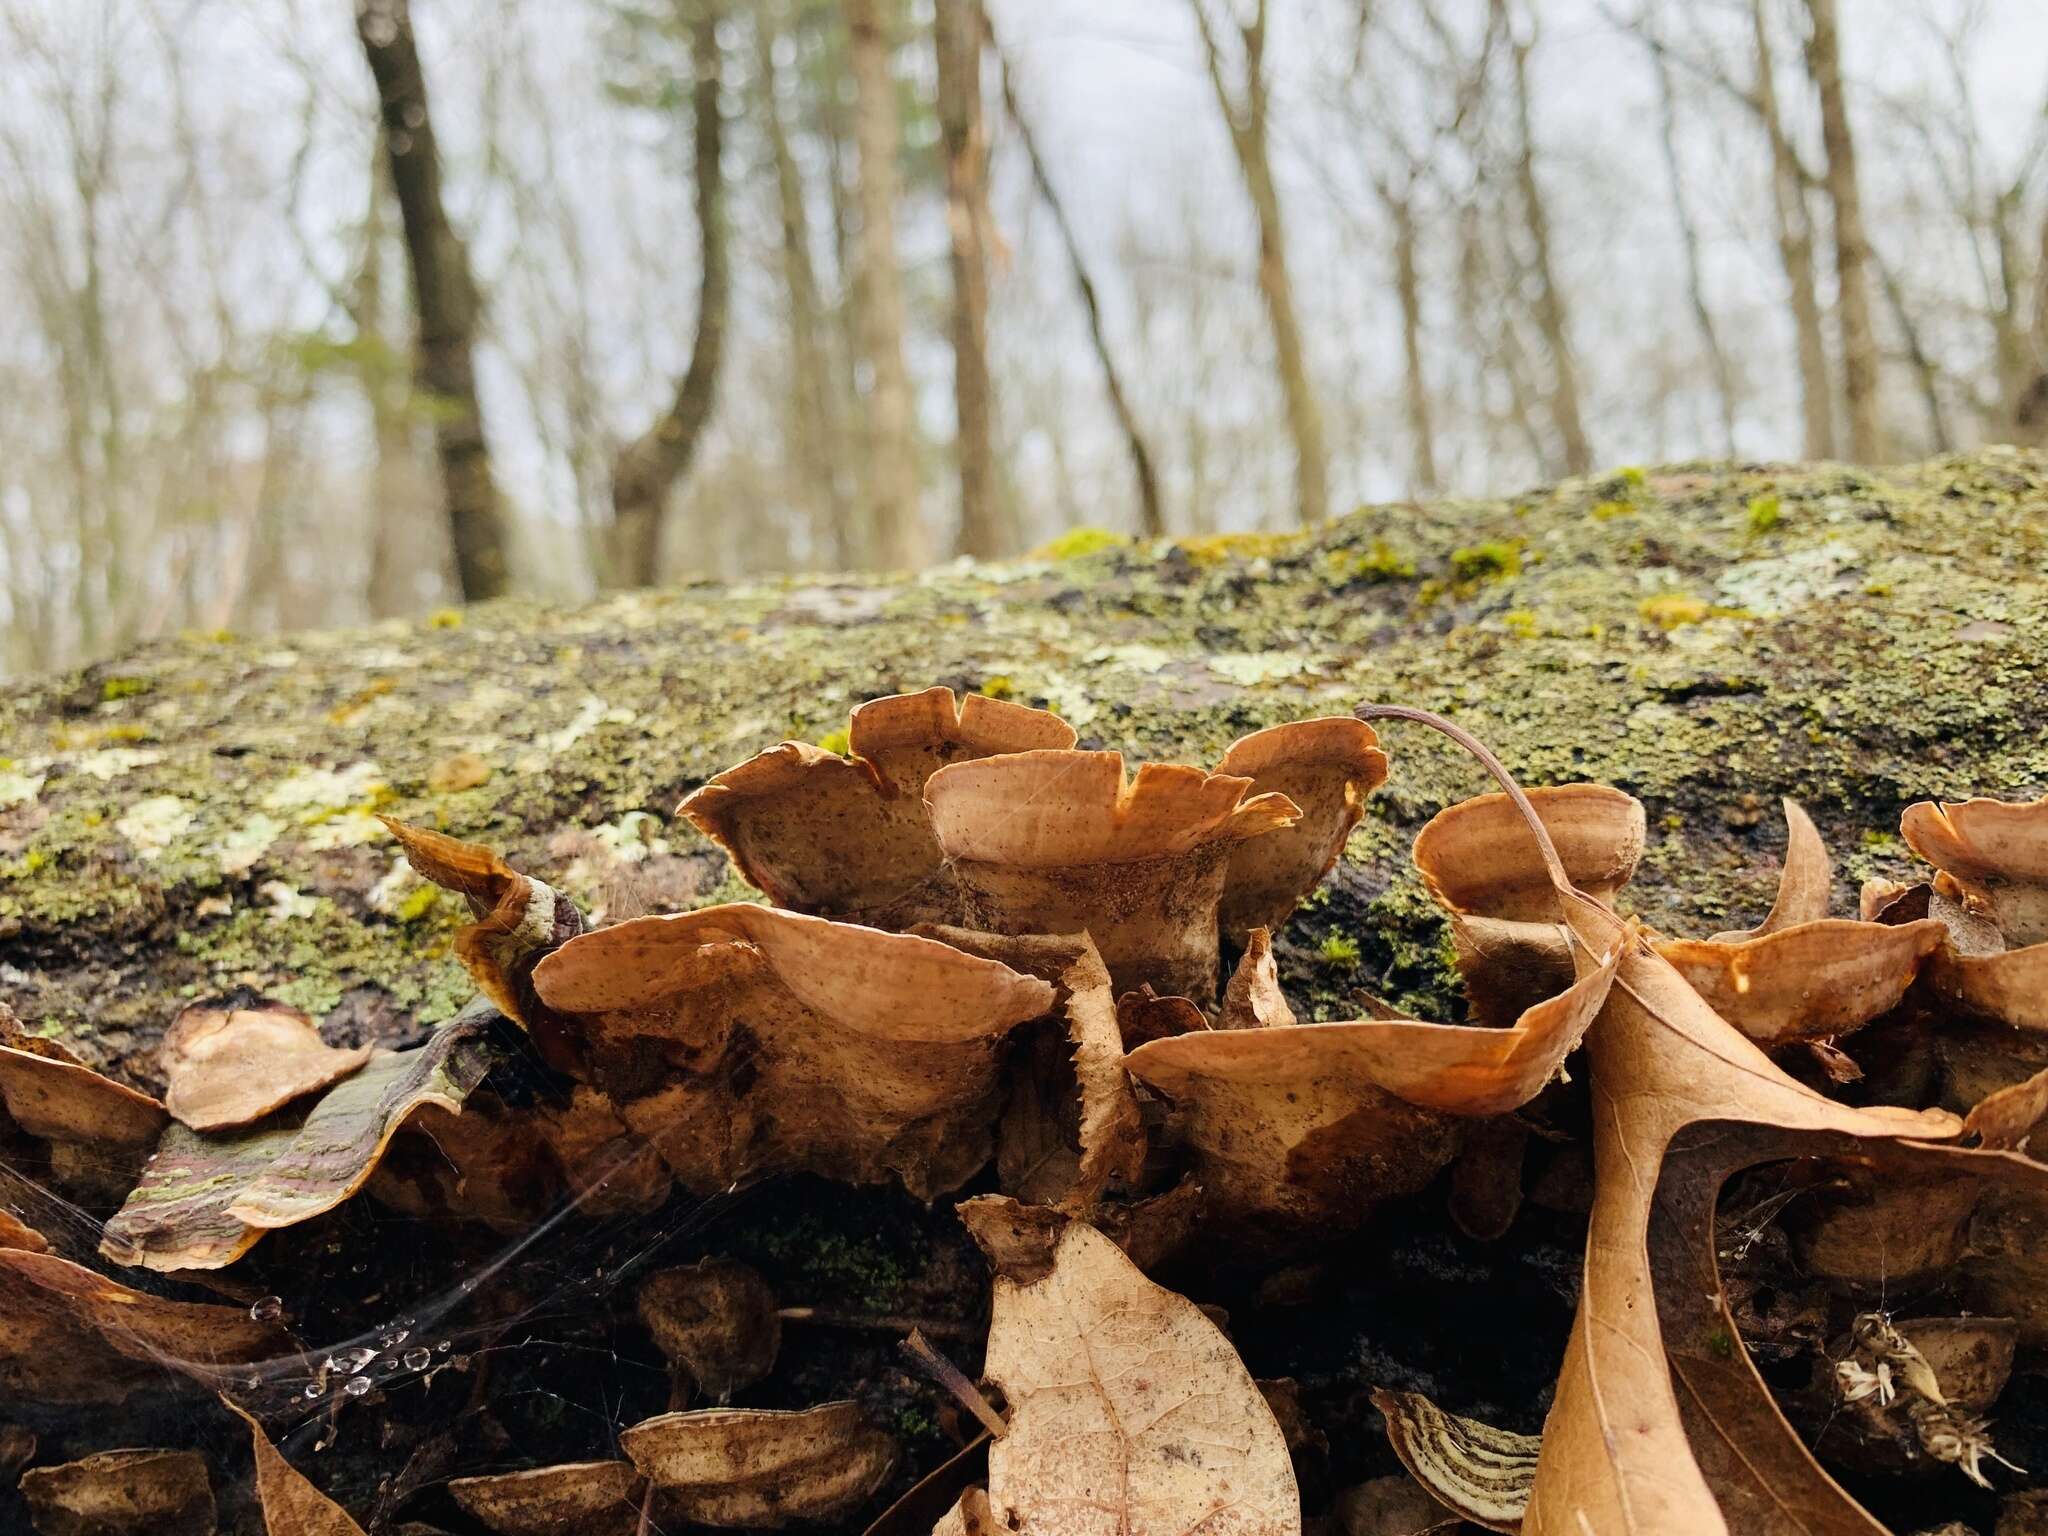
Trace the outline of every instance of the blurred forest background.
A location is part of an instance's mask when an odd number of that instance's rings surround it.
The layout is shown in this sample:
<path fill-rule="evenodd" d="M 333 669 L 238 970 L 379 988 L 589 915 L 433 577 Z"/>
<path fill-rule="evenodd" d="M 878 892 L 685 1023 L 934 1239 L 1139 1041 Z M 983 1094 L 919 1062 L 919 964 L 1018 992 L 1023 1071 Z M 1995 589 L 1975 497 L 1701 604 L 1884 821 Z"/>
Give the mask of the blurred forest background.
<path fill-rule="evenodd" d="M 1898 459 L 1980 442 L 2048 437 L 2048 8 L 2038 0 L 338 0 L 334 0 L 0 0 L 0 673 L 35 672 L 167 632 L 344 624 L 513 590 L 559 597 L 692 577 L 892 567 L 1026 551 L 1077 527 L 1172 535 L 1299 527 L 1371 500 L 1497 490 L 1623 464 L 1700 457 Z"/>

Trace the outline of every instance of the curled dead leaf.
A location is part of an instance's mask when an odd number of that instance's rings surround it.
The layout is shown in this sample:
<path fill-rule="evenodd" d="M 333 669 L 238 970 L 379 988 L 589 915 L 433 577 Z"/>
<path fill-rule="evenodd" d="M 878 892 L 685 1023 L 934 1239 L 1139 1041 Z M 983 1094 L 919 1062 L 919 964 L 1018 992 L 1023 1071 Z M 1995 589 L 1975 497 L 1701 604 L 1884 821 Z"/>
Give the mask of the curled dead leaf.
<path fill-rule="evenodd" d="M 1116 752 L 1032 751 L 955 764 L 933 773 L 924 790 L 938 844 L 959 878 L 969 925 L 1005 934 L 1088 932 L 1100 952 L 1118 993 L 1147 985 L 1209 1007 L 1216 999 L 1220 909 L 1230 860 L 1238 843 L 1295 824 L 1299 812 L 1284 795 L 1261 794 L 1247 800 L 1251 780 L 1177 765 L 1143 764 L 1132 778 Z"/>
<path fill-rule="evenodd" d="M 266 1231 L 302 1222 L 340 1205 L 368 1180 L 394 1135 L 410 1116 L 429 1104 L 455 1112 L 489 1067 L 484 1040 L 493 1012 L 480 1003 L 435 1029 L 423 1044 L 408 1051 L 378 1053 L 362 1068 L 324 1093 L 300 1119 L 289 1115 L 252 1129 L 203 1135 L 173 1121 L 166 1129 L 138 1185 L 106 1227 L 99 1251 L 115 1262 L 160 1270 L 220 1268 L 242 1256 Z"/>
<path fill-rule="evenodd" d="M 792 1523 L 825 1522 L 842 1517 L 872 1497 L 893 1471 L 898 1455 L 895 1439 L 869 1422 L 859 1404 L 847 1400 L 800 1411 L 720 1408 L 661 1415 L 621 1431 L 620 1446 L 658 1491 L 664 1507 L 682 1519 L 723 1528 L 775 1529 Z"/>
<path fill-rule="evenodd" d="M 118 1403 L 168 1369 L 204 1377 L 228 1365 L 264 1358 L 285 1348 L 288 1342 L 273 1324 L 252 1319 L 246 1308 L 174 1301 L 137 1291 L 52 1253 L 0 1247 L 0 1388 L 28 1399 L 62 1403 Z"/>
<path fill-rule="evenodd" d="M 609 1460 L 556 1465 L 513 1473 L 455 1479 L 448 1484 L 449 1493 L 463 1511 L 500 1536 L 634 1536 L 640 1528 L 645 1483 L 629 1461 Z"/>
<path fill-rule="evenodd" d="M 372 1053 L 368 1045 L 353 1050 L 327 1046 L 309 1016 L 282 1003 L 267 1002 L 251 1007 L 191 1006 L 182 1011 L 164 1033 L 161 1061 L 169 1084 L 165 1104 L 171 1116 L 193 1130 L 208 1131 L 246 1125 L 311 1092 L 331 1086 L 363 1065 Z"/>
<path fill-rule="evenodd" d="M 388 817 L 380 817 L 420 877 L 464 896 L 476 920 L 457 934 L 456 954 L 485 997 L 502 1013 L 528 1029 L 544 1059 L 558 1070 L 575 1075 L 576 1059 L 554 1020 L 536 1003 L 530 979 L 533 968 L 546 953 L 584 930 L 584 916 L 566 896 L 538 880 L 513 869 L 496 851 Z"/>
<path fill-rule="evenodd" d="M 159 1449 L 122 1449 L 103 1452 L 69 1463 L 24 1472 L 18 1484 L 36 1530 L 44 1536 L 212 1536 L 216 1528 L 216 1507 L 204 1460 L 196 1452 Z"/>
<path fill-rule="evenodd" d="M 1892 925 L 1827 918 L 1832 869 L 1817 830 L 1798 803 L 1787 797 L 1788 845 L 1776 902 L 1764 922 L 1753 929 L 1702 940 L 1659 940 L 1656 948 L 1705 999 L 1717 1014 L 1766 1047 L 1833 1039 L 1853 1032 L 1899 1004 L 1924 962 L 1942 945 L 1943 927 L 1933 919 Z"/>
<path fill-rule="evenodd" d="M 670 917 L 642 918 L 582 936 L 550 955 L 534 973 L 541 999 L 571 1019 L 594 1076 L 628 1126 L 655 1146 L 685 1187 L 705 1193 L 755 1173 L 807 1169 L 858 1184 L 896 1178 L 922 1199 L 955 1187 L 988 1161 L 1002 1039 L 1013 1027 L 1048 1011 L 1055 995 L 1048 983 L 935 941 L 749 905 L 732 905 Z"/>
<path fill-rule="evenodd" d="M 26 1133 L 40 1139 L 88 1146 L 109 1154 L 145 1152 L 164 1127 L 168 1117 L 164 1105 L 150 1095 L 131 1089 L 63 1055 L 29 1050 L 19 1046 L 0 1046 L 0 1097 L 10 1118 Z"/>
<path fill-rule="evenodd" d="M 1073 746 L 1074 731 L 1052 714 L 973 693 L 958 701 L 949 688 L 938 687 L 858 705 L 849 719 L 847 756 L 791 740 L 718 775 L 683 801 L 678 812 L 724 849 L 740 873 L 782 908 L 894 928 L 923 921 L 960 922 L 960 903 L 924 810 L 924 787 L 931 774 L 944 765 L 998 754 Z"/>
<path fill-rule="evenodd" d="M 1196 1531 L 1243 1536 L 1291 1536 L 1301 1530 L 1300 1500 L 1284 1437 L 1265 1400 L 1227 1340 L 1193 1303 L 1148 1281 L 1108 1237 L 1075 1222 L 1060 1235 L 1045 1274 L 1027 1284 L 1000 1276 L 996 1282 L 985 1371 L 1009 1404 L 1009 1432 L 990 1446 L 987 1496 L 997 1529 L 1025 1536 L 1176 1536 Z M 964 1510 L 962 1529 L 973 1530 L 978 1510 Z"/>

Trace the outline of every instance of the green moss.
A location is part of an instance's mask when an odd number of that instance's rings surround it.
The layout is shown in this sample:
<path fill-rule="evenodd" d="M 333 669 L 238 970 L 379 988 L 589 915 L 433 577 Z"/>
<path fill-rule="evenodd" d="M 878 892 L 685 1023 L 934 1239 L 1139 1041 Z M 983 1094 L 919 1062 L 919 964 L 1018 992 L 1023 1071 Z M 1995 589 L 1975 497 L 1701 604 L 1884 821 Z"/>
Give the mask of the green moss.
<path fill-rule="evenodd" d="M 438 903 L 440 888 L 430 884 L 422 884 L 403 899 L 395 910 L 394 915 L 401 924 L 416 923 L 432 911 Z"/>
<path fill-rule="evenodd" d="M 1230 561 L 1280 556 L 1300 547 L 1307 538 L 1304 534 L 1259 531 L 1208 535 L 1176 539 L 1173 545 L 1197 565 L 1211 567 Z"/>
<path fill-rule="evenodd" d="M 1520 638 L 1533 638 L 1539 634 L 1540 626 L 1537 616 L 1527 609 L 1512 609 L 1502 615 L 1502 622 L 1509 632 Z"/>
<path fill-rule="evenodd" d="M 1760 535 L 1766 533 L 1778 526 L 1781 516 L 1781 498 L 1775 493 L 1762 493 L 1750 498 L 1747 504 L 1745 521 L 1750 533 Z"/>
<path fill-rule="evenodd" d="M 1590 508 L 1589 515 L 1596 521 L 1609 521 L 1619 517 L 1631 515 L 1636 511 L 1635 503 L 1626 500 L 1610 499 L 1597 502 Z"/>
<path fill-rule="evenodd" d="M 1325 567 L 1339 580 L 1375 583 L 1413 580 L 1417 572 L 1415 562 L 1382 538 L 1375 538 L 1365 550 L 1344 548 L 1330 551 Z"/>
<path fill-rule="evenodd" d="M 819 738 L 817 744 L 823 750 L 844 756 L 849 754 L 851 750 L 849 729 L 841 727 L 828 732 Z"/>
<path fill-rule="evenodd" d="M 154 685 L 149 678 L 135 676 L 110 676 L 103 681 L 101 688 L 102 701 L 113 702 L 144 695 L 150 692 Z"/>
<path fill-rule="evenodd" d="M 1360 962 L 1361 950 L 1358 940 L 1349 936 L 1332 934 L 1325 937 L 1318 947 L 1318 955 L 1324 965 L 1345 970 L 1355 969 Z"/>
<path fill-rule="evenodd" d="M 978 691 L 984 696 L 998 700 L 1009 700 L 1015 696 L 1015 688 L 1010 678 L 1004 674 L 985 678 Z"/>
<path fill-rule="evenodd" d="M 1524 544 L 1521 540 L 1490 540 L 1454 549 L 1450 557 L 1450 567 L 1453 578 L 1462 582 L 1480 582 L 1504 579 L 1516 575 L 1521 569 Z"/>
<path fill-rule="evenodd" d="M 1095 527 L 1079 527 L 1064 532 L 1032 552 L 1032 558 L 1050 561 L 1069 561 L 1115 549 L 1127 548 L 1136 543 L 1130 536 Z"/>

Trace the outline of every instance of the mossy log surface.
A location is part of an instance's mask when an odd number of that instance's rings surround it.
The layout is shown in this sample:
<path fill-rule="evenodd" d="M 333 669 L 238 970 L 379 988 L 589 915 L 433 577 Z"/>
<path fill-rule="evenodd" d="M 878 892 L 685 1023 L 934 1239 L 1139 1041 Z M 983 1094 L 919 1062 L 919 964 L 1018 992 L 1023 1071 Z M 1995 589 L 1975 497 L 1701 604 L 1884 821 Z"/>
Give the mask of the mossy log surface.
<path fill-rule="evenodd" d="M 1894 829 L 1902 805 L 1923 796 L 2038 795 L 2048 772 L 2048 457 L 1997 450 L 1875 472 L 1828 466 L 1693 466 L 1614 473 L 1506 499 L 1372 507 L 1312 535 L 1223 537 L 1146 545 L 1073 534 L 1036 559 L 901 578 L 804 579 L 637 594 L 570 609 L 503 601 L 413 624 L 263 639 L 192 635 L 0 692 L 0 993 L 32 1029 L 63 1037 L 91 1061 L 153 1087 L 156 1037 L 189 999 L 245 986 L 309 1009 L 336 1040 L 403 1039 L 456 1009 L 471 990 L 449 951 L 460 904 L 412 881 L 372 813 L 391 812 L 486 842 L 609 917 L 748 897 L 717 852 L 671 814 L 681 796 L 709 775 L 784 737 L 832 743 L 851 704 L 937 682 L 1055 708 L 1086 744 L 1145 758 L 1209 762 L 1239 733 L 1374 698 L 1446 711 L 1488 739 L 1526 783 L 1604 780 L 1644 799 L 1653 837 L 1632 904 L 1666 932 L 1698 934 L 1754 921 L 1768 906 L 1783 834 L 1777 796 L 1801 798 L 1836 854 L 1841 910 L 1862 878 L 1908 868 Z M 1326 893 L 1295 919 L 1282 947 L 1289 981 L 1319 1017 L 1346 1016 L 1361 985 L 1444 1016 L 1458 1006 L 1440 928 L 1406 864 L 1412 833 L 1440 806 L 1485 787 L 1476 769 L 1425 731 L 1388 730 L 1392 770 Z"/>

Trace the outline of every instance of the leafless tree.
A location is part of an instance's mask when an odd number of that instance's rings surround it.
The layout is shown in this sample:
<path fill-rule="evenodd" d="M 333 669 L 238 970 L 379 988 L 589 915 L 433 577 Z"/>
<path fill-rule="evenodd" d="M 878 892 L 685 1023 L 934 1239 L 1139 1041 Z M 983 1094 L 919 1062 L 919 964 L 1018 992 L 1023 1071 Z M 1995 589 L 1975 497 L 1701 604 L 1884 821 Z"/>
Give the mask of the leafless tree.
<path fill-rule="evenodd" d="M 473 359 L 479 300 L 466 249 L 449 220 L 443 198 L 441 162 L 407 0 L 357 0 L 357 29 L 377 90 L 385 144 L 408 251 L 416 316 L 417 371 L 421 388 L 431 397 L 446 511 L 454 543 L 460 587 L 466 600 L 502 595 L 509 587 L 506 525 L 493 477 Z"/>
<path fill-rule="evenodd" d="M 982 112 L 982 57 L 986 28 L 979 0 L 936 0 L 934 27 L 938 114 L 946 165 L 947 221 L 953 290 L 952 337 L 960 505 L 959 550 L 966 555 L 985 558 L 1001 553 L 1009 541 L 1001 525 L 992 437 L 993 398 L 988 364 L 987 141 Z"/>

